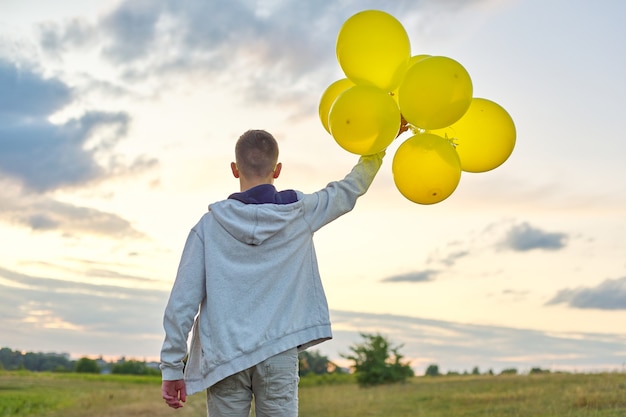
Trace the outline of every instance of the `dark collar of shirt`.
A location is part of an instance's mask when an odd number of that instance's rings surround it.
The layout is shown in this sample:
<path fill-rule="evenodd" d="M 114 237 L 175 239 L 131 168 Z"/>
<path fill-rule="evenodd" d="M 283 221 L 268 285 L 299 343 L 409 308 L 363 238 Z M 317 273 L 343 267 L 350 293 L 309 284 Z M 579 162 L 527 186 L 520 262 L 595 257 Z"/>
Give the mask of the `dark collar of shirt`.
<path fill-rule="evenodd" d="M 298 201 L 296 192 L 293 190 L 285 190 L 278 192 L 273 184 L 262 184 L 241 192 L 232 194 L 227 198 L 237 200 L 247 204 L 263 204 L 267 203 L 280 204 L 290 204 Z"/>

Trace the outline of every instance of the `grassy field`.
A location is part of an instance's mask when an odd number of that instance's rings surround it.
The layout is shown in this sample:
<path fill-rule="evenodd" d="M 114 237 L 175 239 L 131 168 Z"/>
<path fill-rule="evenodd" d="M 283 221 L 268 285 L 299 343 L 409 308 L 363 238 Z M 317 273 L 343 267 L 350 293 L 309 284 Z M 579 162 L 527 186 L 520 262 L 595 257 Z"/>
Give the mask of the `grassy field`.
<path fill-rule="evenodd" d="M 626 417 L 626 373 L 605 374 L 559 374 L 438 377 L 432 378 L 418 377 L 405 384 L 360 389 L 356 384 L 324 385 L 309 384 L 304 379 L 300 390 L 300 417 L 395 417 L 412 416 L 444 417 L 479 416 L 506 417 L 520 416 L 527 417 Z M 200 416 L 205 415 L 205 397 L 202 393 L 191 396 L 183 409 L 174 411 L 165 406 L 160 397 L 160 379 L 153 377 L 138 377 L 128 376 L 10 372 L 0 372 L 0 417 L 65 417 Z"/>

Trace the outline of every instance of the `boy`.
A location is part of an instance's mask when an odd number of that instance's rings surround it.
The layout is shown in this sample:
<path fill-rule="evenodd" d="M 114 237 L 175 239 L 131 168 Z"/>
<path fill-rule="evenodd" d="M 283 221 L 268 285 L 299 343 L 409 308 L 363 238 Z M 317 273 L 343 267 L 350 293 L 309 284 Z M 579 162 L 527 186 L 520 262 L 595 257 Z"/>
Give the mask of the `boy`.
<path fill-rule="evenodd" d="M 256 416 L 291 417 L 298 415 L 298 352 L 332 337 L 327 303 L 320 278 L 313 242 L 313 232 L 353 209 L 358 197 L 366 192 L 380 167 L 384 153 L 361 157 L 358 163 L 343 180 L 331 183 L 313 195 L 291 190 L 277 192 L 273 184 L 283 167 L 278 161 L 278 144 L 272 135 L 262 130 L 249 130 L 240 137 L 235 148 L 236 162 L 231 163 L 232 174 L 240 181 L 240 192 L 231 195 L 228 199 L 214 203 L 190 232 L 183 251 L 177 275 L 164 316 L 165 338 L 161 354 L 162 396 L 171 408 L 180 408 L 188 395 L 207 389 L 207 410 L 210 416 L 248 417 L 254 395 Z M 193 332 L 188 361 L 184 368 L 183 361 L 187 353 L 187 338 L 193 327 Z"/>

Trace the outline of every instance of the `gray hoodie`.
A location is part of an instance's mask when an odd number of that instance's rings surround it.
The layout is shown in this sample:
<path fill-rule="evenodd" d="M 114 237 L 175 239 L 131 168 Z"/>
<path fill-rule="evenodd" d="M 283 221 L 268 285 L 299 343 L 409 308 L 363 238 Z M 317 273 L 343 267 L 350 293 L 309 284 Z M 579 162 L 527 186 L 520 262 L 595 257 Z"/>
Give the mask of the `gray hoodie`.
<path fill-rule="evenodd" d="M 188 395 L 198 392 L 231 375 L 248 368 L 274 355 L 294 347 L 302 350 L 332 337 L 327 303 L 320 277 L 313 242 L 313 234 L 323 226 L 351 210 L 359 197 L 367 191 L 382 162 L 382 154 L 361 157 L 359 162 L 343 180 L 331 183 L 318 192 L 307 194 L 296 191 L 297 201 L 287 204 L 247 204 L 232 198 L 209 205 L 208 211 L 190 231 L 182 255 L 177 275 L 164 315 L 165 338 L 160 356 L 163 380 L 183 379 L 183 360 L 187 353 L 187 340 L 193 326 L 192 340 L 184 376 Z"/>

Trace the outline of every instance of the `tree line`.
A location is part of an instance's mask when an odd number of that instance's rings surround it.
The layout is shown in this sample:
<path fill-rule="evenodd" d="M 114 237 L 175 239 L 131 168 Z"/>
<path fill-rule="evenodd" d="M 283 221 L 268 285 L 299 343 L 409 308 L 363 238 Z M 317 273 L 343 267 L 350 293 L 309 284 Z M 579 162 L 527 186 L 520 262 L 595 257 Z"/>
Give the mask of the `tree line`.
<path fill-rule="evenodd" d="M 24 370 L 36 372 L 63 372 L 96 373 L 128 374 L 139 375 L 160 375 L 160 370 L 143 361 L 121 359 L 116 362 L 109 362 L 105 361 L 101 358 L 97 359 L 92 359 L 85 357 L 75 360 L 71 360 L 69 354 L 65 353 L 21 352 L 5 347 L 0 349 L 0 370 Z"/>
<path fill-rule="evenodd" d="M 413 369 L 400 352 L 401 346 L 394 345 L 386 338 L 379 334 L 361 333 L 362 341 L 349 347 L 351 353 L 340 355 L 352 362 L 350 369 L 343 369 L 315 350 L 302 351 L 299 356 L 299 373 L 302 378 L 323 376 L 320 383 L 331 383 L 336 375 L 350 374 L 360 386 L 370 386 L 403 382 L 414 375 Z M 106 362 L 101 358 L 96 360 L 84 357 L 74 361 L 70 359 L 69 354 L 22 352 L 3 347 L 0 351 L 0 370 L 18 370 L 62 372 L 101 373 L 144 375 L 160 375 L 158 364 L 132 360 L 121 359 L 116 362 Z M 425 377 L 435 377 L 443 375 L 436 364 L 430 364 L 425 371 Z M 479 367 L 474 367 L 471 372 L 464 371 L 463 375 L 480 375 Z M 504 369 L 500 374 L 517 374 L 516 368 Z M 529 373 L 544 373 L 549 371 L 534 367 Z M 462 375 L 458 372 L 449 371 L 446 375 Z M 493 371 L 489 370 L 484 374 L 493 375 Z"/>

